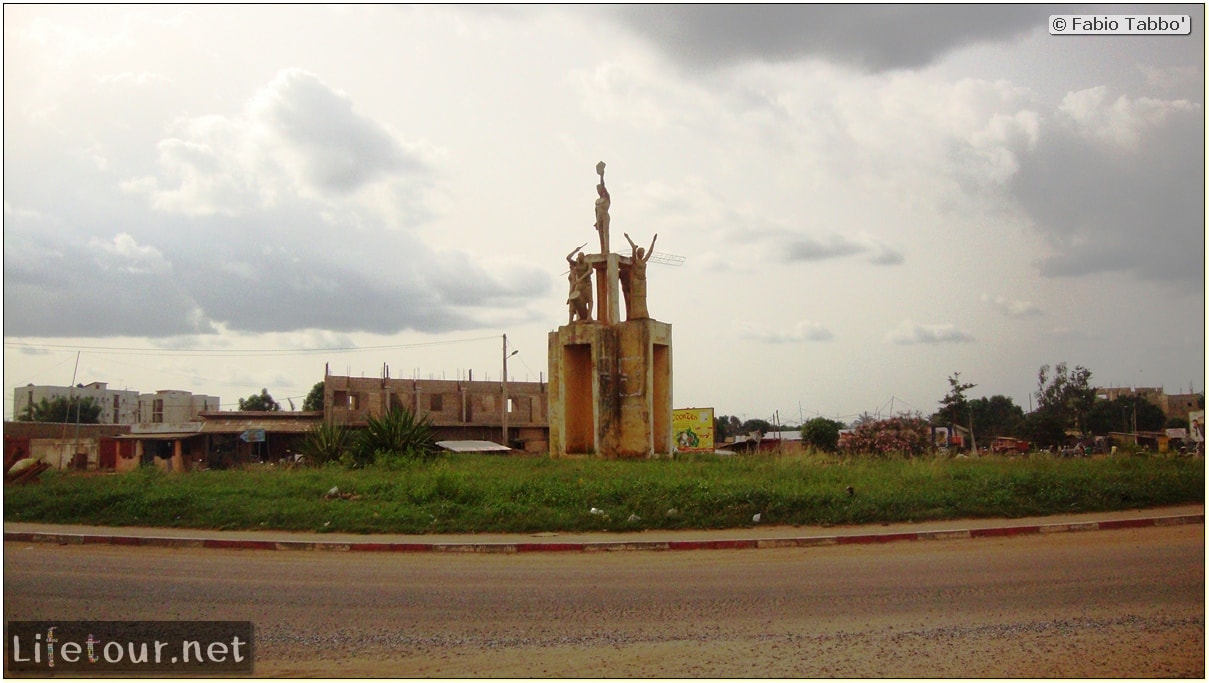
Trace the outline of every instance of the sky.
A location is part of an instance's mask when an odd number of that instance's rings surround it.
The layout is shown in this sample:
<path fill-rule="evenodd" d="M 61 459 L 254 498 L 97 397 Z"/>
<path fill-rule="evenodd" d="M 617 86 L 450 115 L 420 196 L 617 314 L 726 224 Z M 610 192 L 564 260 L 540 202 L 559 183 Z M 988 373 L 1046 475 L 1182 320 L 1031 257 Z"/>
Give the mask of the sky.
<path fill-rule="evenodd" d="M 1042 365 L 1085 366 L 1098 386 L 1162 386 L 1170 393 L 1205 390 L 1205 18 L 1203 5 L 1092 6 L 698 5 L 550 6 L 8 5 L 4 6 L 4 406 L 9 420 L 16 387 L 97 382 L 145 393 L 172 388 L 220 397 L 225 410 L 265 388 L 288 409 L 325 374 L 499 381 L 506 334 L 510 381 L 545 380 L 548 333 L 567 322 L 567 253 L 584 242 L 593 250 L 596 163 L 606 161 L 613 252 L 629 254 L 623 233 L 685 262 L 648 267 L 649 313 L 672 327 L 673 405 L 780 422 L 936 411 L 954 373 L 975 386 L 967 397 L 1006 395 L 1028 411 Z M 1189 36 L 1050 36 L 1049 14 L 1191 14 Z"/>

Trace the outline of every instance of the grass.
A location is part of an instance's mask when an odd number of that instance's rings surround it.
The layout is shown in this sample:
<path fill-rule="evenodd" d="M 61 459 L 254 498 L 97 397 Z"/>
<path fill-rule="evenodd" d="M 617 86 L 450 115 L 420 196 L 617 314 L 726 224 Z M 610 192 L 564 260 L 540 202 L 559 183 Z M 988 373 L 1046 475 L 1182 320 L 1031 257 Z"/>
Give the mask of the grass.
<path fill-rule="evenodd" d="M 828 525 L 987 517 L 1013 517 L 1154 507 L 1204 502 L 1204 459 L 1130 455 L 1091 459 L 1063 459 L 1036 455 L 1026 458 L 983 458 L 848 459 L 811 454 L 794 456 L 696 457 L 630 462 L 468 455 L 447 455 L 433 462 L 350 470 L 335 466 L 296 470 L 207 471 L 171 476 L 151 467 L 124 475 L 94 476 L 49 472 L 38 485 L 4 487 L 4 519 L 10 521 L 227 529 L 266 529 L 376 533 L 441 533 L 733 528 L 751 526 L 753 514 L 761 514 L 761 525 Z M 323 498 L 333 486 L 353 498 Z"/>

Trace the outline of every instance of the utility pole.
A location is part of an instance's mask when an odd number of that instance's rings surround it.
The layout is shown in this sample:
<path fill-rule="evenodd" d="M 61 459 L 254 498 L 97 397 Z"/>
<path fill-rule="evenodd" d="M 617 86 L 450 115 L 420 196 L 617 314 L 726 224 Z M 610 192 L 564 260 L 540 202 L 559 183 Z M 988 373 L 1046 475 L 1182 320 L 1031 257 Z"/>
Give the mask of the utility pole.
<path fill-rule="evenodd" d="M 519 352 L 515 350 L 509 355 L 507 345 L 507 335 L 503 333 L 502 364 L 502 395 L 503 399 L 501 408 L 502 410 L 502 432 L 503 440 L 502 445 L 509 448 L 509 431 L 508 427 L 509 415 L 509 399 L 507 387 L 507 361 L 510 356 Z"/>

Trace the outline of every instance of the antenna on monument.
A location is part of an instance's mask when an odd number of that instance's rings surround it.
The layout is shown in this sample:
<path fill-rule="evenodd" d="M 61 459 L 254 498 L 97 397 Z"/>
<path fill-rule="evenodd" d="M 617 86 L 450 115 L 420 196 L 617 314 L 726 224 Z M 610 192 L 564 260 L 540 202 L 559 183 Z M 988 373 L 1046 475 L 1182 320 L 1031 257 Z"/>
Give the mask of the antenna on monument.
<path fill-rule="evenodd" d="M 651 253 L 649 261 L 658 264 L 677 267 L 682 265 L 687 258 L 684 256 L 655 251 Z"/>

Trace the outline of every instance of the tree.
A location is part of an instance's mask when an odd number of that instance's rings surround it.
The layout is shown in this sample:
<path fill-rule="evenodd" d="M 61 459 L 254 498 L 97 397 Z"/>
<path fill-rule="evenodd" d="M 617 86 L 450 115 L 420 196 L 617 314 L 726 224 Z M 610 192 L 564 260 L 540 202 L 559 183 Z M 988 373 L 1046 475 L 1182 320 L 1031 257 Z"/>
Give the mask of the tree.
<path fill-rule="evenodd" d="M 1180 417 L 1176 416 L 1168 419 L 1164 425 L 1164 428 L 1179 429 L 1189 429 L 1190 425 L 1188 419 L 1184 417 Z"/>
<path fill-rule="evenodd" d="M 944 424 L 969 426 L 970 422 L 969 404 L 965 397 L 966 391 L 978 385 L 960 382 L 960 372 L 955 372 L 948 379 L 950 386 L 950 391 L 940 402 L 941 407 L 937 414 L 942 418 Z"/>
<path fill-rule="evenodd" d="M 1111 432 L 1156 431 L 1162 430 L 1166 423 L 1166 418 L 1161 409 L 1140 396 L 1119 396 L 1111 401 L 1105 400 L 1096 400 L 1088 414 L 1087 422 L 1089 431 L 1096 435 L 1104 435 Z"/>
<path fill-rule="evenodd" d="M 42 398 L 37 404 L 30 404 L 24 414 L 17 419 L 20 421 L 83 424 L 98 424 L 102 409 L 92 397 L 82 397 L 78 396 L 66 397 L 60 396 L 53 399 Z"/>
<path fill-rule="evenodd" d="M 1023 425 L 1024 437 L 1039 449 L 1063 446 L 1065 441 L 1065 430 L 1063 422 L 1055 410 L 1037 410 L 1026 415 Z"/>
<path fill-rule="evenodd" d="M 1081 366 L 1077 366 L 1072 370 L 1068 370 L 1066 362 L 1061 362 L 1054 367 L 1052 377 L 1048 365 L 1041 366 L 1038 375 L 1038 390 L 1035 395 L 1038 402 L 1037 412 L 1052 413 L 1062 425 L 1064 429 L 1073 428 L 1081 434 L 1087 433 L 1087 417 L 1095 401 L 1094 389 L 1088 384 L 1092 375 L 1091 371 Z"/>
<path fill-rule="evenodd" d="M 726 439 L 734 437 L 742 433 L 742 425 L 740 420 L 737 416 L 729 415 L 715 416 L 715 443 L 723 443 Z"/>
<path fill-rule="evenodd" d="M 997 436 L 1018 436 L 1022 433 L 1025 416 L 1022 408 L 1016 406 L 1011 398 L 1001 395 L 997 395 L 989 398 L 985 397 L 969 401 L 969 409 L 973 417 L 972 421 L 975 434 L 982 440 Z"/>
<path fill-rule="evenodd" d="M 740 427 L 740 433 L 748 434 L 754 431 L 758 431 L 762 434 L 767 434 L 775 430 L 773 425 L 769 422 L 761 419 L 750 419 L 743 422 Z"/>
<path fill-rule="evenodd" d="M 833 452 L 837 450 L 840 430 L 844 428 L 843 423 L 823 417 L 816 417 L 806 422 L 801 429 L 803 442 L 813 448 L 827 452 Z"/>
<path fill-rule="evenodd" d="M 302 410 L 305 411 L 324 411 L 324 396 L 325 382 L 316 382 L 304 400 Z"/>
<path fill-rule="evenodd" d="M 238 405 L 239 411 L 281 411 L 281 406 L 271 396 L 264 387 L 259 395 L 254 394 L 246 399 L 239 399 Z"/>

